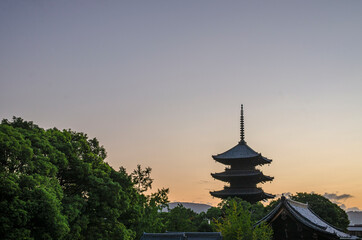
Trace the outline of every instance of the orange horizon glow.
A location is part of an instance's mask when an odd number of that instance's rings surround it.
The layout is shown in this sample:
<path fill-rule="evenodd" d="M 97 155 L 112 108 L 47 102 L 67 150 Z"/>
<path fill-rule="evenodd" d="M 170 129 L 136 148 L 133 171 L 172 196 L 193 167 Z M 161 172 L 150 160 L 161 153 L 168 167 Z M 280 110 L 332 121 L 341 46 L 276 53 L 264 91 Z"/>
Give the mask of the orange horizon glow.
<path fill-rule="evenodd" d="M 362 150 L 348 137 L 331 138 L 335 131 L 328 132 L 326 125 L 322 135 L 315 130 L 315 136 L 307 141 L 306 129 L 311 128 L 310 123 L 306 122 L 306 126 L 298 125 L 300 129 L 293 129 L 293 136 L 289 136 L 289 131 L 283 128 L 288 124 L 271 122 L 267 127 L 262 125 L 263 132 L 258 131 L 258 116 L 252 116 L 255 111 L 247 108 L 246 119 L 246 140 L 249 146 L 266 157 L 273 159 L 272 163 L 258 167 L 264 174 L 275 177 L 273 181 L 257 185 L 268 193 L 279 195 L 283 193 L 312 192 L 322 195 L 326 193 L 339 195 L 347 194 L 352 196 L 338 201 L 330 200 L 347 209 L 361 209 L 362 192 L 359 186 L 361 182 L 359 172 L 362 167 L 362 163 L 354 157 L 362 154 Z M 215 206 L 222 200 L 210 196 L 209 191 L 222 189 L 225 183 L 212 178 L 210 174 L 214 172 L 221 172 L 226 166 L 213 160 L 211 156 L 226 151 L 237 144 L 238 124 L 238 111 L 236 107 L 233 118 L 235 122 L 232 127 L 225 123 L 222 131 L 209 131 L 209 135 L 195 141 L 191 138 L 187 139 L 174 139 L 170 141 L 166 139 L 154 139 L 152 143 L 158 147 L 146 147 L 144 153 L 137 157 L 136 163 L 142 159 L 144 167 L 149 166 L 153 167 L 154 189 L 165 187 L 170 189 L 169 198 L 171 202 L 186 202 L 203 203 Z M 312 130 L 308 135 L 313 136 Z M 193 131 L 198 127 L 192 127 Z M 274 133 L 279 131 L 279 135 Z M 199 133 L 195 135 L 204 135 Z"/>

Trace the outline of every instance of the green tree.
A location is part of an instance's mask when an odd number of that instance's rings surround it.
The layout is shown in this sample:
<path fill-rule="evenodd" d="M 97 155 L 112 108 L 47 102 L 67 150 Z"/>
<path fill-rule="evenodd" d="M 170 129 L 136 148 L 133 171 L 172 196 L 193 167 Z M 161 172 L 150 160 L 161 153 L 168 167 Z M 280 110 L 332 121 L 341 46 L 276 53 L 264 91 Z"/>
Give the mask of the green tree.
<path fill-rule="evenodd" d="M 83 133 L 79 133 L 68 130 L 60 131 L 56 128 L 47 130 L 50 142 L 59 151 L 63 154 L 66 160 L 65 164 L 57 164 L 58 170 L 57 177 L 64 193 L 64 198 L 63 202 L 64 212 L 68 219 L 70 231 L 66 238 L 67 239 L 132 239 L 136 233 L 129 228 L 133 219 L 127 213 L 138 206 L 136 206 L 137 193 L 129 176 L 121 169 L 117 172 L 104 161 L 106 157 L 106 151 L 99 143 L 97 139 L 88 139 L 87 135 Z"/>
<path fill-rule="evenodd" d="M 206 213 L 206 217 L 211 221 L 217 220 L 218 219 L 222 216 L 222 212 L 221 208 L 217 207 L 212 207 L 208 209 Z"/>
<path fill-rule="evenodd" d="M 320 217 L 324 220 L 336 227 L 342 230 L 346 231 L 349 224 L 349 220 L 347 215 L 345 211 L 338 206 L 337 204 L 333 203 L 328 199 L 318 194 L 312 193 L 297 193 L 291 196 L 291 199 L 297 201 L 304 203 L 308 203 L 308 204 L 312 211 L 316 213 Z"/>
<path fill-rule="evenodd" d="M 197 213 L 196 221 L 194 221 L 195 226 L 196 225 L 198 233 L 199 232 L 212 232 L 213 230 L 213 228 L 210 223 L 211 223 L 211 220 L 208 218 L 207 213 L 203 212 L 202 212 L 198 214 Z"/>
<path fill-rule="evenodd" d="M 224 202 L 223 205 L 224 217 L 217 219 L 214 223 L 216 230 L 222 232 L 223 239 L 228 240 L 268 240 L 272 239 L 273 234 L 272 229 L 268 226 L 263 224 L 258 226 L 254 228 L 253 226 L 255 222 L 251 219 L 253 207 L 250 203 L 237 199 L 231 199 Z"/>
<path fill-rule="evenodd" d="M 95 138 L 89 139 L 86 134 L 65 130 L 61 131 L 56 128 L 45 130 L 30 122 L 25 121 L 20 118 L 14 118 L 12 122 L 4 119 L 0 125 L 0 236 L 4 239 L 133 239 L 141 229 L 136 228 L 137 219 L 141 218 L 144 207 L 141 200 L 145 196 L 138 193 L 131 178 L 122 167 L 118 172 L 105 163 L 106 151 Z"/>
<path fill-rule="evenodd" d="M 1 193 L 0 198 L 0 234 L 3 239 L 63 239 L 69 231 L 69 225 L 65 216 L 62 212 L 62 208 L 63 192 L 56 178 L 57 169 L 53 163 L 64 161 L 62 154 L 55 150 L 46 139 L 47 137 L 46 132 L 35 125 L 32 122 L 26 123 L 20 119 L 14 118 L 13 126 L 7 121 L 3 121 L 0 127 L 0 189 Z"/>
<path fill-rule="evenodd" d="M 194 223 L 197 217 L 197 213 L 188 208 L 185 208 L 182 204 L 178 204 L 177 206 L 170 210 L 168 215 L 166 227 L 167 231 L 178 232 L 193 232 L 197 231 L 197 227 Z"/>
<path fill-rule="evenodd" d="M 134 212 L 135 220 L 130 227 L 136 231 L 136 239 L 139 239 L 144 232 L 151 232 L 158 233 L 166 231 L 167 213 L 163 213 L 162 209 L 166 207 L 168 202 L 168 195 L 169 189 L 162 188 L 164 189 L 158 189 L 158 191 L 149 195 L 144 195 L 142 194 L 138 195 L 137 205 L 138 207 Z"/>
<path fill-rule="evenodd" d="M 251 220 L 254 224 L 255 223 L 264 217 L 266 212 L 265 209 L 265 207 L 259 202 L 252 204 L 248 203 L 250 202 L 245 201 L 240 198 L 235 197 L 233 198 L 229 198 L 225 200 L 224 200 L 218 205 L 222 213 L 225 213 L 227 208 L 228 208 L 232 207 L 229 205 L 234 202 L 235 202 L 244 209 L 246 209 L 249 211 Z"/>
<path fill-rule="evenodd" d="M 140 193 L 147 191 L 147 190 L 152 188 L 153 179 L 150 176 L 152 169 L 149 167 L 147 167 L 143 170 L 141 167 L 141 165 L 137 165 L 137 167 L 131 174 L 131 178 L 137 189 Z"/>
<path fill-rule="evenodd" d="M 143 232 L 165 232 L 167 219 L 165 214 L 161 213 L 161 209 L 168 204 L 168 189 L 161 189 L 149 195 L 144 195 L 145 191 L 151 188 L 152 181 L 150 166 L 143 170 L 140 165 L 129 175 L 123 167 L 116 171 L 106 163 L 106 151 L 96 138 L 90 139 L 86 134 L 67 130 L 60 131 L 56 128 L 45 130 L 30 122 L 14 117 L 13 121 L 3 120 L 0 126 L 0 233 L 1 239 L 121 239 L 125 240 L 139 238 Z"/>

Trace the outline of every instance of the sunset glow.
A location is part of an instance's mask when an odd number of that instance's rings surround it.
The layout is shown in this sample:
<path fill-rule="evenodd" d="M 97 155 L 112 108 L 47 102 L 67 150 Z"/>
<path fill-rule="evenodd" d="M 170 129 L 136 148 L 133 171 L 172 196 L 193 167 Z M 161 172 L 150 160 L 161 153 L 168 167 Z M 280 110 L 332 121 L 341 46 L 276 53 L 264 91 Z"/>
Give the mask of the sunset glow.
<path fill-rule="evenodd" d="M 211 197 L 209 191 L 223 188 L 223 183 L 212 178 L 211 173 L 223 171 L 224 166 L 214 161 L 211 156 L 225 151 L 239 143 L 240 104 L 244 104 L 245 128 L 245 141 L 256 151 L 273 160 L 271 164 L 260 167 L 264 174 L 275 177 L 273 181 L 262 185 L 263 191 L 277 195 L 284 193 L 313 192 L 328 196 L 346 209 L 362 210 L 362 13 L 362 1 L 204 1 L 0 1 L 0 117 L 10 119 L 17 116 L 46 128 L 70 129 L 83 132 L 98 139 L 108 152 L 107 162 L 116 169 L 123 166 L 130 172 L 139 164 L 152 167 L 153 190 L 164 187 L 170 188 L 170 201 L 193 202 L 217 205 L 221 200 Z"/>

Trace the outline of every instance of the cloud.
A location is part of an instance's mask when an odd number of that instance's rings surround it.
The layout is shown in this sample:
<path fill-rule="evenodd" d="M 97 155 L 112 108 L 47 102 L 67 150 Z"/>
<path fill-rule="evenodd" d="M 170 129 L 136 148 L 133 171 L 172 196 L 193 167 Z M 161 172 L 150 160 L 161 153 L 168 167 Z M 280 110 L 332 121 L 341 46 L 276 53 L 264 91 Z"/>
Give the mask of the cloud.
<path fill-rule="evenodd" d="M 343 194 L 339 195 L 335 193 L 325 193 L 323 196 L 331 200 L 337 201 L 344 200 L 351 198 L 353 198 L 353 196 L 349 194 Z"/>
<path fill-rule="evenodd" d="M 353 208 L 349 208 L 345 211 L 362 211 L 357 207 L 351 207 Z"/>
<path fill-rule="evenodd" d="M 323 196 L 327 198 L 332 202 L 340 206 L 343 210 L 348 211 L 359 211 L 361 210 L 357 207 L 347 208 L 345 204 L 341 203 L 344 201 L 350 198 L 351 198 L 355 197 L 349 194 L 345 194 L 331 193 L 324 193 L 324 195 Z"/>

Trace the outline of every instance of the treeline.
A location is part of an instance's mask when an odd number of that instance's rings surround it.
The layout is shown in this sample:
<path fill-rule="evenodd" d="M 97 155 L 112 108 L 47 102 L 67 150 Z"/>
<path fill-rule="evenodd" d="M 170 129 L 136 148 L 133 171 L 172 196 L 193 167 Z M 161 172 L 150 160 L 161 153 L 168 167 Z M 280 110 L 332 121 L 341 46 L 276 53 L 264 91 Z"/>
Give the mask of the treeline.
<path fill-rule="evenodd" d="M 140 165 L 132 172 L 128 174 L 124 168 L 116 170 L 111 167 L 105 162 L 106 151 L 95 138 L 89 139 L 86 134 L 67 130 L 59 130 L 55 128 L 46 130 L 29 121 L 14 117 L 12 121 L 3 120 L 0 125 L 0 233 L 1 239 L 109 239 L 139 239 L 144 232 L 187 231 L 223 231 L 224 239 L 228 239 L 228 234 L 233 238 L 235 231 L 242 231 L 246 239 L 269 239 L 270 228 L 252 229 L 253 224 L 264 216 L 271 207 L 265 207 L 260 203 L 252 205 L 237 199 L 222 202 L 219 206 L 211 208 L 205 213 L 198 214 L 182 206 L 178 206 L 168 212 L 162 212 L 161 209 L 167 208 L 168 198 L 168 189 L 159 189 L 150 195 L 144 194 L 152 185 L 151 168 L 142 169 Z M 324 210 L 325 202 L 319 199 L 319 195 L 313 197 L 318 199 L 316 206 L 321 209 L 312 209 L 318 214 L 323 208 L 324 214 L 334 216 L 329 210 Z M 340 228 L 346 228 L 343 212 L 332 205 L 341 224 Z M 303 195 L 311 204 L 311 199 Z M 274 201 L 271 206 L 278 203 Z M 296 200 L 300 200 L 296 194 Z M 246 223 L 241 226 L 240 222 Z"/>

